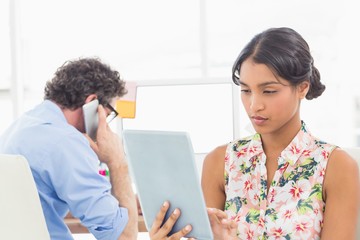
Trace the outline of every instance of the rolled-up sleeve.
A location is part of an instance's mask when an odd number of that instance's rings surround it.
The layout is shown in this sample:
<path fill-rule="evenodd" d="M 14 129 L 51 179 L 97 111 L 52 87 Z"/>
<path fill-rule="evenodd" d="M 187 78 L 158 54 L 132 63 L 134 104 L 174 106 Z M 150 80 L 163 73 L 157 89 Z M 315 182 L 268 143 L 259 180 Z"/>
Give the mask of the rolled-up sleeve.
<path fill-rule="evenodd" d="M 111 184 L 105 177 L 98 174 L 98 169 L 97 156 L 90 148 L 87 142 L 81 142 L 78 138 L 71 142 L 77 147 L 67 148 L 57 160 L 53 161 L 51 167 L 55 167 L 52 176 L 52 182 L 60 199 L 66 202 L 73 216 L 79 218 L 84 226 L 94 235 L 96 239 L 103 240 L 116 240 L 124 230 L 128 222 L 128 210 L 120 206 L 118 201 L 111 193 Z M 62 147 L 58 143 L 58 148 Z M 77 151 L 81 148 L 81 152 Z"/>
<path fill-rule="evenodd" d="M 107 240 L 118 239 L 118 238 L 125 228 L 128 222 L 128 210 L 125 208 L 119 208 L 119 210 L 113 220 L 112 226 L 110 227 L 106 227 L 105 225 L 99 226 L 95 228 L 89 227 L 89 231 L 94 235 L 96 239 L 101 240 Z"/>

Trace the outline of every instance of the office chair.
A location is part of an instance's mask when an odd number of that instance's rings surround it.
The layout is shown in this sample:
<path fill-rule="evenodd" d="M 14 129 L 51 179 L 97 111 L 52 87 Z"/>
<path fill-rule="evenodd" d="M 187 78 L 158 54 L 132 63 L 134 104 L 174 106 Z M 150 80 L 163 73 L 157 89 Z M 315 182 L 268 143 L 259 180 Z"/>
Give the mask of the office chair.
<path fill-rule="evenodd" d="M 0 192 L 0 239 L 22 240 L 27 239 L 50 240 L 50 237 L 47 228 L 41 205 L 36 186 L 29 166 L 27 161 L 23 156 L 17 155 L 12 155 L 0 154 Z"/>

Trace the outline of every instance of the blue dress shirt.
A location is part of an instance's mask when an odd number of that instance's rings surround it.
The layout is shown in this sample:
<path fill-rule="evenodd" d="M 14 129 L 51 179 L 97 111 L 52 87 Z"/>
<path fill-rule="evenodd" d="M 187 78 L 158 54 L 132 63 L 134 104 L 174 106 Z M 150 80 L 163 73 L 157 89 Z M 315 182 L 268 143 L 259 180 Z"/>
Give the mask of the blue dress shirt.
<path fill-rule="evenodd" d="M 99 158 L 91 148 L 87 139 L 75 128 L 67 122 L 60 108 L 51 101 L 45 101 L 16 120 L 0 137 L 0 153 L 23 155 L 28 161 L 37 186 L 48 229 L 52 240 L 65 240 L 73 238 L 63 219 L 70 209 L 72 215 L 80 219 L 82 223 L 96 238 L 109 240 L 118 238 L 124 229 L 128 221 L 128 213 L 126 208 L 119 207 L 118 200 L 111 195 L 111 186 L 108 180 L 98 173 Z"/>

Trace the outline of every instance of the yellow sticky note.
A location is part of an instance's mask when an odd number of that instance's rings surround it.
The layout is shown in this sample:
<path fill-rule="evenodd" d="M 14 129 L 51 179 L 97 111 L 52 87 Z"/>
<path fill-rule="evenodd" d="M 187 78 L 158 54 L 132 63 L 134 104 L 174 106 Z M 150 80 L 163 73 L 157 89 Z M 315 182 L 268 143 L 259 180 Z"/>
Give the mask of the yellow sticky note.
<path fill-rule="evenodd" d="M 116 102 L 116 110 L 119 114 L 119 117 L 126 118 L 135 118 L 136 108 L 136 92 L 137 86 L 135 82 L 126 82 L 125 87 L 127 89 L 128 93 L 121 98 Z"/>
<path fill-rule="evenodd" d="M 135 118 L 136 106 L 136 102 L 134 101 L 132 101 L 118 100 L 116 104 L 116 109 L 119 114 L 120 117 L 125 118 Z"/>

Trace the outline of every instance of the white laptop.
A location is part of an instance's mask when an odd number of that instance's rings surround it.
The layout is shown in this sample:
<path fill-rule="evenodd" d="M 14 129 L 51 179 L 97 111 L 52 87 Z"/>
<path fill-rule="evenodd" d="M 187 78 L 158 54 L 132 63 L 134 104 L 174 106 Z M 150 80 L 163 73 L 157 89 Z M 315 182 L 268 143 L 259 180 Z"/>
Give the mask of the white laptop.
<path fill-rule="evenodd" d="M 123 137 L 125 152 L 131 169 L 132 177 L 136 187 L 146 226 L 149 231 L 157 214 L 165 200 L 170 201 L 170 208 L 166 216 L 166 218 L 178 207 L 181 211 L 181 215 L 170 234 L 179 231 L 188 224 L 191 224 L 193 229 L 186 237 L 194 237 L 199 240 L 204 239 L 212 239 L 212 233 L 196 167 L 194 154 L 189 135 L 185 132 L 153 131 L 147 130 L 123 130 Z"/>

